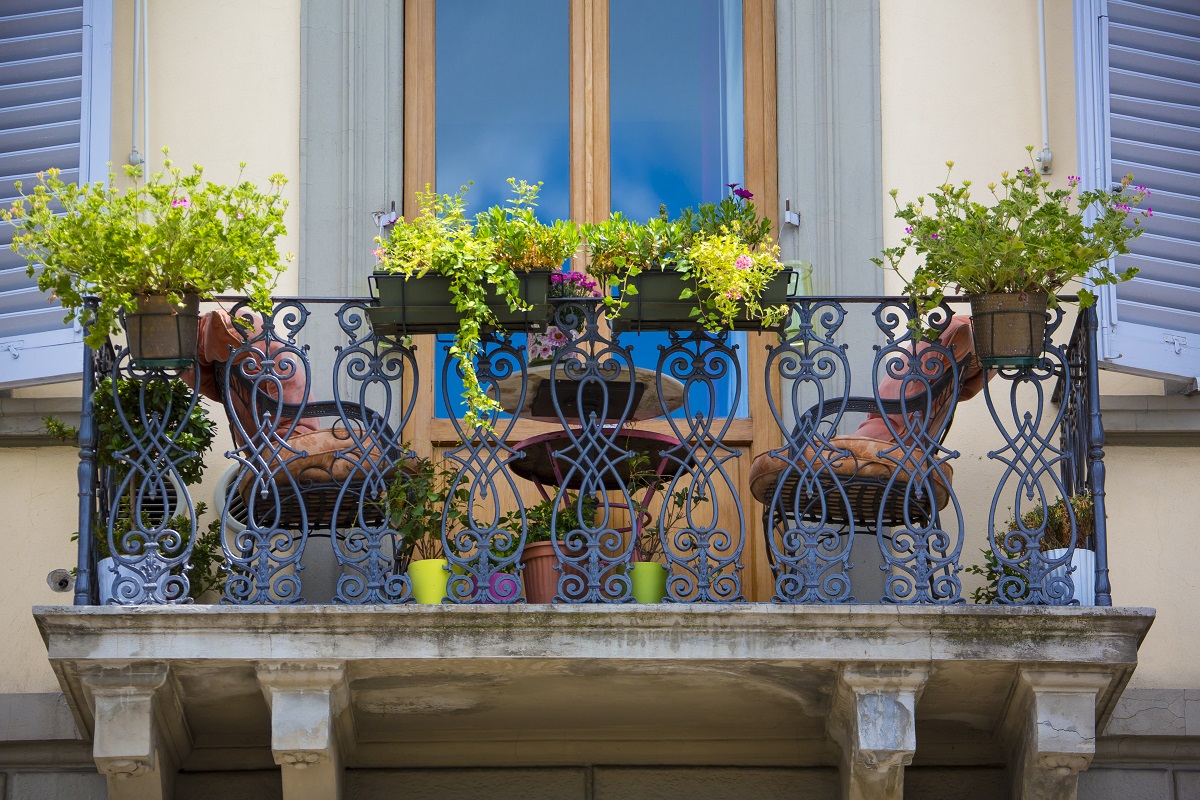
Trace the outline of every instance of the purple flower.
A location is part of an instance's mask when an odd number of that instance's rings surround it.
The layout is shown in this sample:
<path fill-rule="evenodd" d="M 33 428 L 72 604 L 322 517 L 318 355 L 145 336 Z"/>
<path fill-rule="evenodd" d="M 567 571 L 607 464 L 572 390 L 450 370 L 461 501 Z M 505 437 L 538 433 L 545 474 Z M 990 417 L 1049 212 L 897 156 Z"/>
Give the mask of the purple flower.
<path fill-rule="evenodd" d="M 909 226 L 905 228 L 906 235 L 907 234 L 912 234 L 913 232 L 913 227 Z"/>
<path fill-rule="evenodd" d="M 1145 216 L 1148 217 L 1153 217 L 1152 208 L 1148 207 L 1145 212 Z"/>
<path fill-rule="evenodd" d="M 729 183 L 731 184 L 726 184 L 727 187 L 732 190 L 736 190 L 740 184 L 736 183 Z"/>
<path fill-rule="evenodd" d="M 940 236 L 936 233 L 932 233 L 929 238 L 933 240 L 940 240 Z"/>
<path fill-rule="evenodd" d="M 175 199 L 172 203 L 172 208 L 180 208 L 185 209 L 189 208 L 190 204 L 190 200 L 185 196 L 180 198 Z"/>
<path fill-rule="evenodd" d="M 753 194 L 747 190 L 739 188 L 733 189 L 733 194 L 740 198 L 744 200 L 748 200 L 753 198 Z"/>

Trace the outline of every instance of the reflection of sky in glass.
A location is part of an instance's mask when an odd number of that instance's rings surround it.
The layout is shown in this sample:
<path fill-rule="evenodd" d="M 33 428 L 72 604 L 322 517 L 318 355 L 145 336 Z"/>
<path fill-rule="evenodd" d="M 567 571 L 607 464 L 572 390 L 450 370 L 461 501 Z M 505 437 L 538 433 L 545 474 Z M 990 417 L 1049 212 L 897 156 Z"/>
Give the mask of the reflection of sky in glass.
<path fill-rule="evenodd" d="M 700 202 L 717 202 L 726 194 L 726 183 L 741 182 L 743 158 L 741 0 L 610 0 L 611 187 L 613 208 L 641 221 L 658 213 L 660 203 L 665 203 L 671 215 Z"/>
<path fill-rule="evenodd" d="M 743 180 L 742 0 L 610 0 L 611 207 L 641 221 L 655 215 L 663 202 L 673 216 L 686 206 L 720 200 L 727 192 L 725 184 Z M 508 199 L 507 177 L 544 182 L 538 215 L 545 220 L 569 217 L 569 163 L 568 4 L 562 0 L 510 0 L 498 5 L 472 0 L 437 0 L 437 189 L 446 193 L 473 179 L 468 197 L 471 213 Z M 654 368 L 667 333 L 622 334 L 622 343 L 632 347 L 637 365 Z M 723 381 L 714 415 L 745 414 L 745 375 L 740 407 L 732 410 L 730 381 Z M 442 398 L 440 374 L 447 337 L 438 337 L 437 417 L 450 415 Z M 461 381 L 453 377 L 447 391 L 461 414 Z M 733 334 L 731 340 L 745 354 L 745 334 Z"/>
<path fill-rule="evenodd" d="M 505 0 L 501 3 L 483 3 L 478 0 L 436 0 L 436 83 L 437 191 L 451 192 L 470 181 L 475 181 L 467 196 L 470 214 L 503 202 L 511 196 L 506 179 L 512 176 L 532 183 L 544 181 L 538 207 L 542 219 L 569 218 L 569 50 L 568 4 L 562 0 Z"/>
<path fill-rule="evenodd" d="M 740 0 L 610 0 L 611 185 L 612 208 L 640 221 L 656 215 L 664 202 L 671 217 L 702 202 L 717 202 L 729 192 L 726 184 L 743 180 L 743 71 Z M 622 343 L 632 348 L 636 365 L 654 368 L 662 346 L 669 345 L 667 333 L 622 334 Z M 744 416 L 746 376 L 743 376 L 743 394 L 737 410 L 731 409 L 733 387 L 727 378 L 719 382 L 716 409 L 707 409 L 707 393 L 691 391 L 692 410 L 725 417 L 733 411 Z M 731 340 L 745 354 L 745 334 L 733 334 Z"/>

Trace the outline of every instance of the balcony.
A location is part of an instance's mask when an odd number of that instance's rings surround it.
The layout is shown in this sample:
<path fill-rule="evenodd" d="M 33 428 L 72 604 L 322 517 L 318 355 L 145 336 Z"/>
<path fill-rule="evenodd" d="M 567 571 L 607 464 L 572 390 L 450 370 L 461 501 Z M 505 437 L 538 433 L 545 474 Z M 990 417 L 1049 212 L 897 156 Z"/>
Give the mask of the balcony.
<path fill-rule="evenodd" d="M 1094 314 L 1050 312 L 1044 354 L 1034 365 L 980 370 L 968 334 L 947 305 L 934 337 L 915 344 L 903 298 L 795 298 L 785 331 L 714 334 L 682 325 L 657 333 L 633 320 L 610 326 L 598 301 L 558 301 L 552 322 L 571 335 L 546 363 L 530 363 L 523 335 L 487 335 L 474 367 L 483 390 L 502 408 L 469 429 L 454 412 L 462 374 L 442 338 L 400 330 L 379 337 L 367 321 L 368 300 L 281 299 L 265 319 L 234 306 L 231 323 L 209 317 L 194 370 L 138 369 L 120 348 L 91 353 L 81 435 L 79 558 L 74 607 L 35 610 L 52 662 L 112 792 L 171 785 L 175 772 L 281 767 L 284 796 L 333 796 L 347 771 L 394 767 L 729 764 L 814 769 L 817 797 L 838 792 L 822 769 L 839 766 L 849 796 L 900 797 L 906 769 L 969 765 L 1002 769 L 1021 796 L 1068 796 L 1134 666 L 1152 611 L 1110 608 Z M 232 435 L 211 517 L 201 517 L 183 483 L 198 454 L 181 445 L 171 421 L 205 393 L 217 398 Z M 97 443 L 92 388 L 113 377 L 107 412 L 129 442 L 111 459 Z M 440 555 L 432 604 L 419 602 L 409 568 L 416 555 Z M 206 557 L 203 530 L 215 544 L 219 591 L 190 597 Z M 184 379 L 174 406 L 153 406 L 157 385 Z M 640 563 L 660 572 L 652 604 L 635 577 Z M 993 564 L 973 585 L 963 578 L 981 548 Z M 421 484 L 430 459 L 449 467 L 441 483 Z M 537 532 L 549 541 L 541 567 L 528 559 Z M 1054 500 L 1087 495 L 1095 524 L 1073 506 Z M 431 519 L 433 533 L 411 546 L 418 521 Z M 965 441 L 987 458 L 963 459 L 953 443 Z M 534 571 L 550 586 L 535 596 Z M 977 588 L 995 602 L 970 603 Z"/>

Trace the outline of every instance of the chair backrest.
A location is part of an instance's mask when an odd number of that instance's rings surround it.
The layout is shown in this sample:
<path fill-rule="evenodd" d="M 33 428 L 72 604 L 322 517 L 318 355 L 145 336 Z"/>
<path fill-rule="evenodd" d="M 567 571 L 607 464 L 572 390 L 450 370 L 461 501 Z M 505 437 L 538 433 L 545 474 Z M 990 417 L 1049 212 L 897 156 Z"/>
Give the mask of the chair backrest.
<path fill-rule="evenodd" d="M 916 436 L 915 425 L 941 442 L 949 430 L 956 392 L 958 400 L 967 400 L 979 393 L 990 374 L 984 372 L 975 356 L 970 316 L 954 316 L 937 339 L 943 350 L 924 340 L 917 343 L 915 350 L 922 375 L 907 378 L 888 375 L 879 381 L 878 396 L 888 405 L 897 404 L 899 413 L 889 413 L 886 420 L 878 413 L 870 413 L 853 435 L 887 441 L 902 441 Z M 897 354 L 895 358 L 902 361 L 902 372 L 907 372 L 912 360 L 906 355 Z M 917 414 L 928 418 L 918 424 Z"/>

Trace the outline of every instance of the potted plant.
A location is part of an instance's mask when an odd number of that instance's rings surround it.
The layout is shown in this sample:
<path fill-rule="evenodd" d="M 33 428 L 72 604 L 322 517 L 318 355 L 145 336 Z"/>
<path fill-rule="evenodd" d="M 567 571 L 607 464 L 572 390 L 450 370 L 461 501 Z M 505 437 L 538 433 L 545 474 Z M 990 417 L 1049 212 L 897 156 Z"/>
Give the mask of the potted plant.
<path fill-rule="evenodd" d="M 581 501 L 576 495 L 566 493 L 555 515 L 555 498 L 546 499 L 526 509 L 525 514 L 527 527 L 525 543 L 520 560 L 526 601 L 535 604 L 551 604 L 558 590 L 558 559 L 551 539 L 557 539 L 561 544 L 566 533 L 582 528 L 579 512 L 581 505 L 585 514 L 592 513 L 598 504 L 593 498 L 585 496 Z M 511 512 L 503 518 L 503 524 L 512 529 L 519 529 L 520 515 L 516 512 Z"/>
<path fill-rule="evenodd" d="M 452 503 L 449 490 L 455 475 L 428 458 L 419 458 L 410 461 L 396 471 L 394 479 L 390 482 L 384 499 L 389 523 L 396 532 L 395 558 L 397 571 L 405 571 L 409 576 L 412 596 L 417 603 L 440 604 L 447 599 L 450 574 L 449 561 L 444 557 L 441 534 L 444 514 L 449 531 L 466 519 L 461 507 L 467 500 L 465 487 L 458 490 Z"/>
<path fill-rule="evenodd" d="M 287 203 L 280 194 L 287 179 L 273 174 L 265 191 L 240 178 L 230 187 L 205 181 L 200 165 L 187 174 L 172 163 L 164 147 L 164 168 L 143 181 L 140 166 L 126 166 L 125 173 L 134 184 L 122 192 L 110 173 L 108 184 L 65 184 L 56 168 L 40 174 L 33 193 L 19 197 L 2 215 L 17 228 L 11 247 L 26 259 L 30 276 L 37 274 L 39 289 L 50 292 L 62 303 L 69 319 L 83 321 L 85 295 L 99 296 L 99 305 L 86 342 L 98 349 L 110 334 L 119 333 L 124 315 L 131 360 L 142 368 L 187 367 L 194 357 L 199 300 L 227 291 L 244 292 L 258 312 L 270 312 L 270 292 L 283 266 L 274 242 L 286 233 L 283 218 Z"/>
<path fill-rule="evenodd" d="M 608 303 L 612 317 L 629 307 L 631 320 L 618 319 L 613 323 L 617 330 L 671 328 L 688 323 L 699 323 L 711 331 L 777 327 L 787 315 L 786 302 L 790 275 L 779 260 L 779 250 L 770 240 L 771 220 L 758 217 L 750 192 L 731 183 L 732 193 L 718 204 L 701 204 L 695 212 L 687 208 L 676 221 L 667 220 L 664 207 L 659 217 L 641 225 L 615 214 L 607 221 L 585 227 L 591 261 L 590 270 L 615 289 L 619 298 Z"/>
<path fill-rule="evenodd" d="M 95 392 L 93 410 L 97 430 L 96 459 L 107 486 L 116 491 L 125 484 L 132 459 L 157 464 L 164 456 L 154 449 L 143 452 L 134 451 L 135 444 L 160 439 L 170 439 L 173 452 L 190 454 L 174 461 L 180 484 L 167 472 L 161 497 L 153 496 L 151 479 L 134 477 L 122 493 L 109 499 L 109 512 L 98 517 L 92 524 L 98 563 L 96 573 L 101 605 L 111 600 L 113 582 L 120 576 L 140 581 L 138 573 L 112 556 L 107 529 L 112 520 L 112 540 L 120 546 L 125 536 L 133 530 L 134 507 L 141 509 L 140 530 L 175 530 L 183 537 L 174 554 L 186 549 L 192 532 L 192 518 L 180 512 L 182 492 L 201 482 L 205 468 L 204 455 L 210 450 L 215 437 L 215 427 L 202 404 L 191 405 L 191 389 L 182 380 L 143 381 L 127 378 L 118 379 L 115 397 L 112 377 L 102 379 Z M 218 519 L 215 532 L 211 523 L 206 533 L 197 535 L 191 546 L 189 565 L 173 568 L 170 573 L 178 576 L 191 569 L 189 596 L 198 600 L 206 591 L 224 583 L 225 573 L 214 573 L 213 566 L 223 561 Z M 77 443 L 79 430 L 50 415 L 41 420 L 48 434 L 65 442 Z M 194 519 L 199 520 L 207 511 L 204 503 L 195 504 Z M 153 438 L 148 434 L 147 423 L 156 432 Z M 137 555 L 127 554 L 123 560 L 137 559 Z"/>
<path fill-rule="evenodd" d="M 550 269 L 557 268 L 579 245 L 579 233 L 570 222 L 540 223 L 533 212 L 540 184 L 532 185 L 510 179 L 515 195 L 508 208 L 493 207 L 473 220 L 466 216 L 464 194 L 469 186 L 452 195 L 428 191 L 416 193 L 421 212 L 411 220 L 402 219 L 393 225 L 387 238 L 376 237 L 378 264 L 373 278 L 381 304 L 367 311 L 376 332 L 386 335 L 452 331 L 457 335 L 449 353 L 459 360 L 467 409 L 464 419 L 468 427 L 484 426 L 489 416 L 501 409 L 479 384 L 473 361 L 480 353 L 483 330 L 517 324 L 538 328 L 544 324 Z"/>
<path fill-rule="evenodd" d="M 910 277 L 905 277 L 905 289 L 917 310 L 911 326 L 919 330 L 926 315 L 941 304 L 949 289 L 970 296 L 976 352 L 987 367 L 1034 366 L 1042 355 L 1047 309 L 1059 306 L 1058 291 L 1072 281 L 1086 278 L 1090 286 L 1108 285 L 1133 278 L 1137 268 L 1117 272 L 1107 263 L 1115 256 L 1129 252 L 1128 242 L 1142 233 L 1137 215 L 1151 216 L 1152 211 L 1134 212 L 1147 193 L 1144 187 L 1132 187 L 1133 176 L 1126 175 L 1117 191 L 1087 191 L 1074 196 L 1080 178 L 1070 175 L 1067 189 L 1051 189 L 1032 161 L 1032 147 L 1028 147 L 1031 165 L 1001 176 L 1000 184 L 989 183 L 990 205 L 973 200 L 970 180 L 956 186 L 947 181 L 928 194 L 934 209 L 926 211 L 925 196 L 901 206 L 893 189 L 897 217 L 908 223 L 900 243 L 872 261 L 901 273 L 901 261 L 910 249 L 922 260 Z M 1094 303 L 1094 293 L 1087 286 L 1077 292 L 1081 308 Z"/>
<path fill-rule="evenodd" d="M 537 366 L 549 364 L 559 350 L 578 338 L 584 327 L 584 314 L 559 311 L 559 307 L 571 303 L 559 303 L 551 312 L 544 331 L 529 333 L 526 346 L 528 366 Z M 551 272 L 548 296 L 550 300 L 588 299 L 600 297 L 599 284 L 587 275 L 579 272 Z M 567 324 L 568 316 L 573 324 Z"/>
<path fill-rule="evenodd" d="M 1019 521 L 1015 515 L 1006 523 L 1005 534 L 1017 534 L 1011 547 L 1008 543 L 1009 536 L 997 536 L 997 545 L 1007 553 L 1010 559 L 1021 560 L 1023 553 L 1022 540 L 1041 532 L 1038 544 L 1044 563 L 1062 560 L 1071 552 L 1071 559 L 1049 571 L 1045 577 L 1046 586 L 1071 576 L 1073 594 L 1066 601 L 1076 600 L 1081 605 L 1094 605 L 1095 589 L 1095 551 L 1089 548 L 1095 529 L 1094 500 L 1086 491 L 1066 499 L 1059 497 L 1047 509 L 1039 505 L 1022 515 Z M 985 578 L 985 583 L 973 592 L 974 603 L 995 603 L 1000 601 L 1001 581 L 1012 577 L 1011 586 L 1021 585 L 1024 590 L 1020 597 L 1007 597 L 1005 602 L 1023 602 L 1028 596 L 1027 578 L 1010 566 L 1000 564 L 992 549 L 983 550 L 984 563 L 967 567 L 965 571 Z M 1071 550 L 1073 534 L 1075 546 Z"/>

